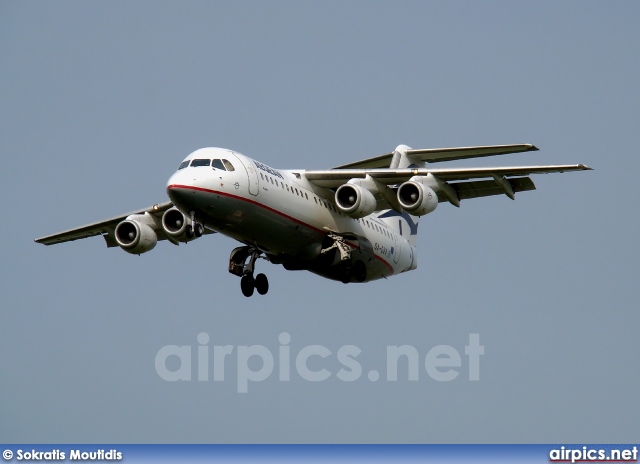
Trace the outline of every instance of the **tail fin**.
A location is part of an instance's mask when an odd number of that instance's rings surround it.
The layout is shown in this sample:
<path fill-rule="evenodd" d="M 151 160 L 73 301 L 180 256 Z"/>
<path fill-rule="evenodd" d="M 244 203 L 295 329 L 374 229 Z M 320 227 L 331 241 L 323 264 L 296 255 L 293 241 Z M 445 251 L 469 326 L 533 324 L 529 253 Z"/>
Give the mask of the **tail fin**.
<path fill-rule="evenodd" d="M 409 242 L 412 246 L 416 246 L 417 242 L 417 235 L 419 218 L 411 215 L 404 211 L 401 214 L 393 210 L 385 210 L 375 213 L 376 217 L 385 223 L 390 228 L 395 231 L 401 236 Z"/>
<path fill-rule="evenodd" d="M 401 169 L 411 167 L 417 167 L 421 168 L 426 166 L 425 162 L 419 159 L 412 159 L 407 153 L 408 150 L 412 150 L 410 146 L 404 145 L 398 145 L 394 151 L 392 159 L 389 167 L 392 169 Z"/>
<path fill-rule="evenodd" d="M 416 246 L 419 217 L 411 215 L 405 211 L 399 213 L 393 210 L 384 210 L 377 213 L 377 217 L 386 223 L 389 227 L 397 232 L 401 236 L 407 240 L 412 246 Z M 423 167 L 427 164 L 421 161 L 415 162 L 407 155 L 407 150 L 412 149 L 406 145 L 399 145 L 394 151 L 392 159 L 389 167 L 392 169 L 400 169 L 410 167 Z"/>

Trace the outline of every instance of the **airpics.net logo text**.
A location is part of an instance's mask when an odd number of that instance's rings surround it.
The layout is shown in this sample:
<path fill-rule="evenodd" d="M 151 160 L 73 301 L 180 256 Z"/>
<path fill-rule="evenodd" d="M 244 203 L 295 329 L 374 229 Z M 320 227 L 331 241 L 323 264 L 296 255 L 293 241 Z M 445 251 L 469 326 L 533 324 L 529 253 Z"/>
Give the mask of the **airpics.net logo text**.
<path fill-rule="evenodd" d="M 278 338 L 279 346 L 274 351 L 263 345 L 209 345 L 210 337 L 205 331 L 197 335 L 197 345 L 166 345 L 159 349 L 155 357 L 155 369 L 160 378 L 168 382 L 196 380 L 203 383 L 211 379 L 215 382 L 225 382 L 225 365 L 237 368 L 235 378 L 238 393 L 248 393 L 250 383 L 262 382 L 277 375 L 277 380 L 285 382 L 292 380 L 292 369 L 299 378 L 312 382 L 322 382 L 333 376 L 341 381 L 350 382 L 359 380 L 363 374 L 363 368 L 358 358 L 363 351 L 355 345 L 344 345 L 333 351 L 323 345 L 308 345 L 292 353 L 290 333 L 282 332 Z M 386 345 L 386 381 L 393 382 L 400 380 L 419 381 L 422 372 L 435 381 L 446 382 L 456 379 L 466 367 L 468 381 L 478 381 L 480 377 L 480 358 L 486 351 L 480 343 L 479 333 L 470 333 L 462 352 L 450 345 L 436 345 L 421 355 L 418 349 L 410 345 Z M 380 370 L 372 369 L 366 374 L 369 381 L 375 382 L 381 379 Z M 329 370 L 336 361 L 340 369 Z"/>

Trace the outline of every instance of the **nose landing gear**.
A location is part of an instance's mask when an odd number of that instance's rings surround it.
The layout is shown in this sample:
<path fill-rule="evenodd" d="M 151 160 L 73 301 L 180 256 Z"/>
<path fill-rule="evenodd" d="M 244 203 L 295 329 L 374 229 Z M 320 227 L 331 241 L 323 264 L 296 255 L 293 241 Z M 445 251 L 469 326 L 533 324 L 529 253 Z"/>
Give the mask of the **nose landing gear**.
<path fill-rule="evenodd" d="M 186 234 L 187 238 L 192 239 L 194 236 L 198 238 L 202 236 L 204 232 L 204 227 L 201 223 L 197 222 L 195 215 L 195 211 L 191 211 L 191 224 L 187 226 L 186 230 Z"/>
<path fill-rule="evenodd" d="M 241 290 L 244 296 L 249 297 L 253 295 L 255 289 L 260 295 L 264 295 L 268 292 L 269 286 L 268 280 L 265 274 L 261 273 L 254 278 L 252 274 L 247 274 L 242 276 L 241 281 Z"/>
<path fill-rule="evenodd" d="M 264 295 L 268 292 L 269 284 L 266 275 L 261 273 L 254 277 L 255 262 L 260 257 L 261 253 L 258 249 L 247 246 L 235 248 L 231 253 L 229 264 L 229 272 L 242 278 L 240 283 L 241 289 L 244 296 L 251 297 L 256 289 L 260 295 Z"/>

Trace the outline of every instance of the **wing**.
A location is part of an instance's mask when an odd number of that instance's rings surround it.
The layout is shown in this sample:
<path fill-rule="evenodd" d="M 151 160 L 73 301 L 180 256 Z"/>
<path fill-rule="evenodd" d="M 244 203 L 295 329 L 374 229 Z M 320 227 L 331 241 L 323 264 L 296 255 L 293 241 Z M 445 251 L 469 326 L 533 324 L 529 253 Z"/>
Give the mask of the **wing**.
<path fill-rule="evenodd" d="M 486 178 L 490 178 L 494 176 L 524 176 L 532 174 L 555 173 L 573 171 L 592 170 L 587 166 L 580 164 L 574 165 L 556 165 L 538 166 L 504 167 L 462 168 L 434 169 L 424 168 L 389 169 L 344 169 L 303 171 L 306 178 L 314 184 L 323 187 L 336 188 L 353 178 L 366 178 L 367 175 L 382 183 L 389 185 L 405 182 L 415 175 L 424 176 L 431 174 L 445 181 L 456 181 Z"/>
<path fill-rule="evenodd" d="M 115 217 L 90 224 L 51 235 L 35 239 L 35 242 L 49 245 L 72 241 L 98 235 L 105 235 L 108 237 L 112 237 L 115 229 L 118 224 L 130 215 L 137 214 L 143 214 L 146 212 L 160 218 L 165 211 L 173 207 L 172 201 L 160 204 L 156 204 L 151 207 L 120 215 Z M 108 246 L 116 246 L 115 243 L 110 242 L 109 238 L 106 238 Z M 158 236 L 158 240 L 166 239 L 166 236 Z"/>
<path fill-rule="evenodd" d="M 431 163 L 490 156 L 522 152 L 537 151 L 538 148 L 530 144 L 514 144 L 512 145 L 504 145 L 484 146 L 426 149 L 407 149 L 406 154 L 414 163 L 423 162 Z M 383 155 L 339 166 L 333 169 L 368 169 L 389 167 L 395 152 L 391 152 Z"/>
<path fill-rule="evenodd" d="M 503 194 L 507 195 L 511 200 L 515 198 L 514 194 L 522 191 L 535 190 L 535 185 L 528 175 L 533 174 L 559 173 L 573 171 L 592 170 L 587 166 L 580 164 L 574 165 L 561 165 L 479 168 L 428 169 L 429 168 L 397 169 L 342 169 L 318 171 L 305 171 L 306 178 L 312 183 L 321 187 L 330 188 L 337 188 L 351 179 L 365 179 L 369 176 L 379 183 L 391 186 L 392 195 L 396 195 L 393 186 L 407 181 L 414 176 L 432 176 L 438 186 L 437 191 L 439 202 L 448 201 L 457 206 L 460 200 Z M 389 198 L 382 195 L 377 195 L 377 210 L 392 208 L 396 209 Z"/>

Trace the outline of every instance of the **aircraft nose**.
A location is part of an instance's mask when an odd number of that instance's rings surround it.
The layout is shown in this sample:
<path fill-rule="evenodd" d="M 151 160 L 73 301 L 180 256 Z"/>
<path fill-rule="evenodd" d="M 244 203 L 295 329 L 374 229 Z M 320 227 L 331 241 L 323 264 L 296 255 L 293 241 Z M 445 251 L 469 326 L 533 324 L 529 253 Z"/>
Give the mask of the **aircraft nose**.
<path fill-rule="evenodd" d="M 176 186 L 185 184 L 184 183 L 184 176 L 182 176 L 180 172 L 177 172 L 170 176 L 170 177 L 167 182 L 166 189 L 168 194 L 170 194 L 171 190 Z"/>
<path fill-rule="evenodd" d="M 194 180 L 192 176 L 183 171 L 178 171 L 171 176 L 167 182 L 166 190 L 167 194 L 173 203 L 177 205 L 183 203 L 188 194 L 188 188 L 192 185 Z"/>
<path fill-rule="evenodd" d="M 193 186 L 197 179 L 197 175 L 190 169 L 183 169 L 173 173 L 170 177 L 167 182 L 167 190 L 173 186 Z"/>

